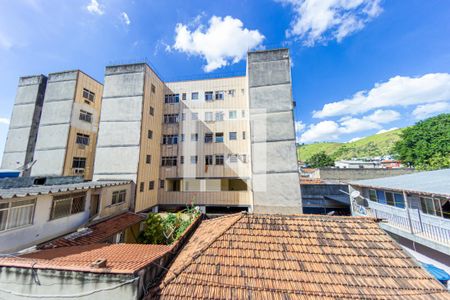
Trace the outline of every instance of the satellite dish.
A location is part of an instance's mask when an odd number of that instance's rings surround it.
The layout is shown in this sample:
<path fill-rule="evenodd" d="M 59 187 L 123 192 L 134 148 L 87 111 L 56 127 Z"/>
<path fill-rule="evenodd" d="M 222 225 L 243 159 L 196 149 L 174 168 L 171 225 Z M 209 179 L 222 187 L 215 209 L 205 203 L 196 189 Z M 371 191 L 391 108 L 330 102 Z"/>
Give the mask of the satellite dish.
<path fill-rule="evenodd" d="M 355 190 L 350 194 L 351 198 L 357 198 L 361 196 L 360 192 L 356 190 Z"/>

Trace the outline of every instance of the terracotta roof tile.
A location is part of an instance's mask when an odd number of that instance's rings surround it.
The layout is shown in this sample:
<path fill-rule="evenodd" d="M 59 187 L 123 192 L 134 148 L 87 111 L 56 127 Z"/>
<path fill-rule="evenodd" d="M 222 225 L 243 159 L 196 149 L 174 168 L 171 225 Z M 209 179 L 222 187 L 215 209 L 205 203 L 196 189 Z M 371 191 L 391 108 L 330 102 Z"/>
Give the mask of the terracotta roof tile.
<path fill-rule="evenodd" d="M 90 245 L 64 247 L 37 251 L 17 257 L 4 257 L 0 258 L 0 266 L 16 267 L 42 269 L 48 269 L 102 273 L 132 274 L 150 264 L 170 250 L 170 246 L 162 245 L 124 244 L 92 244 Z M 102 268 L 92 267 L 91 264 L 98 259 L 106 259 L 106 267 Z"/>
<path fill-rule="evenodd" d="M 141 215 L 129 212 L 126 212 L 106 220 L 102 221 L 90 226 L 83 231 L 76 232 L 38 246 L 39 249 L 45 249 L 81 245 L 87 245 L 95 243 L 100 243 L 104 242 L 116 234 L 135 224 L 139 223 L 145 219 L 145 217 Z"/>
<path fill-rule="evenodd" d="M 292 216 L 238 214 L 203 222 L 175 260 L 159 286 L 153 290 L 149 298 L 174 299 L 186 298 L 197 299 L 332 299 L 340 298 L 369 299 L 450 299 L 448 292 L 439 282 L 435 280 L 410 257 L 386 234 L 381 230 L 375 220 L 367 218 L 297 215 Z"/>

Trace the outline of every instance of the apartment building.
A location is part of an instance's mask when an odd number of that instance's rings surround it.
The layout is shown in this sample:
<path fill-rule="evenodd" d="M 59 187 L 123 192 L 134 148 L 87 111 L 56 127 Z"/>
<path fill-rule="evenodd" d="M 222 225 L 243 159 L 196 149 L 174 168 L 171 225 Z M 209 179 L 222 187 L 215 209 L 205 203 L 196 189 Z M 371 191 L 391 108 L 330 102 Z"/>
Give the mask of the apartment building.
<path fill-rule="evenodd" d="M 103 85 L 79 70 L 49 74 L 43 103 L 34 155 L 36 162 L 31 171 L 31 176 L 68 176 L 77 175 L 82 176 L 87 180 L 92 179 L 99 119 L 100 114 Z"/>
<path fill-rule="evenodd" d="M 36 145 L 27 150 L 24 142 L 20 150 L 7 145 L 6 151 L 21 151 L 29 156 L 24 161 L 36 160 L 31 172 L 32 176 L 65 176 L 82 175 L 85 180 L 132 180 L 135 184 L 132 209 L 137 212 L 150 210 L 183 208 L 193 203 L 208 212 L 230 212 L 244 210 L 265 213 L 301 213 L 301 202 L 296 153 L 289 51 L 285 49 L 248 52 L 247 72 L 245 76 L 171 82 L 164 82 L 150 66 L 144 63 L 106 66 L 104 86 L 81 71 L 71 71 L 49 74 L 46 84 L 42 107 L 42 115 L 36 114 L 34 125 L 38 131 Z M 23 133 L 14 133 L 16 121 L 10 130 L 11 140 L 23 138 Z M 4 164 L 10 166 L 14 157 L 5 151 Z M 27 102 L 36 103 L 36 112 L 41 106 L 36 96 Z M 19 90 L 17 103 L 23 100 Z"/>
<path fill-rule="evenodd" d="M 105 85 L 102 103 L 101 118 L 94 170 L 94 180 L 109 179 L 124 179 L 131 180 L 136 183 L 135 206 L 135 211 L 140 211 L 151 208 L 157 205 L 157 189 L 159 176 L 161 135 L 164 93 L 164 84 L 154 71 L 146 64 L 135 64 L 131 65 L 110 66 L 105 69 Z"/>
<path fill-rule="evenodd" d="M 251 159 L 249 109 L 247 81 L 246 76 L 225 78 L 174 82 L 166 83 L 164 102 L 161 150 L 161 163 L 158 202 L 159 207 L 179 206 L 193 203 L 206 206 L 210 209 L 226 205 L 244 208 L 248 210 L 252 204 L 251 181 Z"/>
<path fill-rule="evenodd" d="M 34 157 L 34 153 L 44 97 L 47 81 L 47 77 L 43 75 L 34 76 L 20 77 L 15 102 L 11 118 L 1 166 L 2 169 L 15 169 L 20 168 L 32 162 Z M 23 171 L 23 176 L 30 176 L 30 169 Z"/>

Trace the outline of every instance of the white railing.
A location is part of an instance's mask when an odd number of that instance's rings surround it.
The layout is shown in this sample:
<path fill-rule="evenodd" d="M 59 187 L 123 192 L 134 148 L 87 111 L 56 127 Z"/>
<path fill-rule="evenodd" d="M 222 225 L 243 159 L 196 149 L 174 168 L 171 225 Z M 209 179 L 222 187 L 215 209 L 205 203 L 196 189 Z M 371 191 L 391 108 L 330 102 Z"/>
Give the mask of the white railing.
<path fill-rule="evenodd" d="M 376 218 L 386 220 L 390 225 L 407 232 L 433 241 L 448 245 L 450 245 L 450 220 L 425 214 L 418 209 L 404 209 L 387 205 L 367 200 L 369 207 L 365 209 L 365 214 Z"/>

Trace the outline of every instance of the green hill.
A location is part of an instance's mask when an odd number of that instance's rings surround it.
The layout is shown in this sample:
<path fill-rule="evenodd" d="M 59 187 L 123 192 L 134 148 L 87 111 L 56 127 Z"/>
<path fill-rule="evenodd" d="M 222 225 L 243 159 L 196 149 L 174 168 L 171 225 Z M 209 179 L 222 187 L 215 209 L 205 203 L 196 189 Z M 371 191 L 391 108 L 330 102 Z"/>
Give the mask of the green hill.
<path fill-rule="evenodd" d="M 301 161 L 306 161 L 314 154 L 323 151 L 337 160 L 342 159 L 350 159 L 356 157 L 367 157 L 387 155 L 392 154 L 392 149 L 394 144 L 400 138 L 399 135 L 403 129 L 399 129 L 391 131 L 366 137 L 356 141 L 348 143 L 343 143 L 325 142 L 301 145 L 297 149 L 298 156 Z"/>

